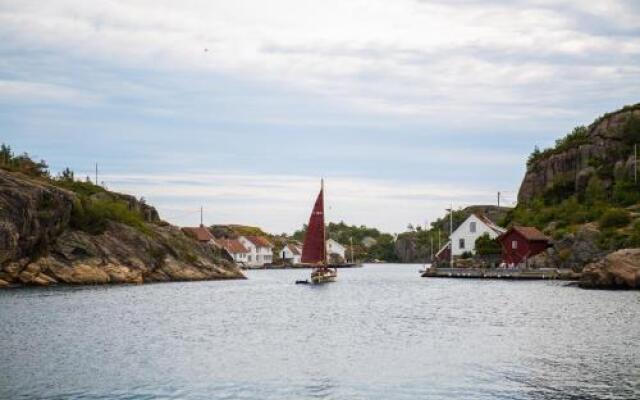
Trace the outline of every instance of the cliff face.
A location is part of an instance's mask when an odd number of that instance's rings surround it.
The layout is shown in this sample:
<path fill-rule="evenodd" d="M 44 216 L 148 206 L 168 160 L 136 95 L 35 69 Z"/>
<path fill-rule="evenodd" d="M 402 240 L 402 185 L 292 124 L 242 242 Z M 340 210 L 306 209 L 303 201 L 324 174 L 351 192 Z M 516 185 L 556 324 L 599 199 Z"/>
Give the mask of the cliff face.
<path fill-rule="evenodd" d="M 529 165 L 518 194 L 518 202 L 525 203 L 544 194 L 555 186 L 561 184 L 577 193 L 585 188 L 589 180 L 597 171 L 598 165 L 610 167 L 612 171 L 604 176 L 603 183 L 606 188 L 610 188 L 617 179 L 623 179 L 633 173 L 633 155 L 623 137 L 623 127 L 631 117 L 640 118 L 640 105 L 634 105 L 606 115 L 592 123 L 588 128 L 586 142 L 548 156 L 536 160 Z"/>
<path fill-rule="evenodd" d="M 23 175 L 0 170 L 0 286 L 11 284 L 38 285 L 44 286 L 57 283 L 78 284 L 121 283 L 138 283 L 159 281 L 221 279 L 243 278 L 241 271 L 234 265 L 215 253 L 212 248 L 188 238 L 177 228 L 161 221 L 155 209 L 129 196 L 105 191 L 91 195 L 91 201 L 116 200 L 143 217 L 143 222 L 136 227 L 109 219 L 101 233 L 91 233 L 73 226 L 74 213 L 82 206 L 79 197 L 75 193 L 52 185 L 44 180 L 29 178 Z"/>

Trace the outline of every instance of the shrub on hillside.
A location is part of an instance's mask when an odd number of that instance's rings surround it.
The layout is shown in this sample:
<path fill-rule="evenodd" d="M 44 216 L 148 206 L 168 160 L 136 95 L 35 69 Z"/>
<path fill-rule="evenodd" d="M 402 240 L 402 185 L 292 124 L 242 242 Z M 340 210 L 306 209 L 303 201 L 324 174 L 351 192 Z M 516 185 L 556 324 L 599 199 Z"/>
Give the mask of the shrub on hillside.
<path fill-rule="evenodd" d="M 96 200 L 81 196 L 79 200 L 74 205 L 70 223 L 73 228 L 93 234 L 102 234 L 106 229 L 108 221 L 120 222 L 132 227 L 145 234 L 149 234 L 150 230 L 144 223 L 143 216 L 138 212 L 131 210 L 125 202 L 117 200 Z"/>
<path fill-rule="evenodd" d="M 623 227 L 629 224 L 631 220 L 628 211 L 621 209 L 610 209 L 604 212 L 604 214 L 600 217 L 599 222 L 600 227 L 604 229 L 610 228 L 614 228 Z"/>

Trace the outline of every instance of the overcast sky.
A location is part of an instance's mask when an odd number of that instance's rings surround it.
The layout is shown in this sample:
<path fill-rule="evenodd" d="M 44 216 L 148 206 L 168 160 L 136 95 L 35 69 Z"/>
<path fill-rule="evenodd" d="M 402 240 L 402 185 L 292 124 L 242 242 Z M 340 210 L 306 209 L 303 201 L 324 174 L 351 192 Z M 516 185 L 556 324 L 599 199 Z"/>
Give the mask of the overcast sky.
<path fill-rule="evenodd" d="M 68 166 L 84 177 L 98 161 L 102 179 L 109 188 L 145 197 L 168 221 L 181 225 L 197 225 L 200 205 L 205 206 L 205 223 L 237 223 L 257 225 L 274 232 L 291 232 L 306 222 L 322 175 L 327 179 L 328 219 L 370 225 L 393 233 L 441 215 L 450 201 L 456 206 L 495 203 L 496 191 L 504 191 L 508 204 L 515 200 L 527 156 L 535 145 L 546 146 L 578 124 L 587 124 L 603 113 L 640 100 L 640 1 L 455 0 L 191 1 L 51 1 L 7 0 L 0 2 L 0 141 L 49 161 L 54 173 Z"/>

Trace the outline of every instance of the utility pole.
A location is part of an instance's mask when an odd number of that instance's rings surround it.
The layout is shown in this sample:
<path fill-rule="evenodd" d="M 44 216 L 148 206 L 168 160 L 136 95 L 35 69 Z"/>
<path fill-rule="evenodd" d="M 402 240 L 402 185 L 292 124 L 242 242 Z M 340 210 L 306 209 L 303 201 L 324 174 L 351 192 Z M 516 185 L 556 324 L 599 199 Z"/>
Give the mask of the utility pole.
<path fill-rule="evenodd" d="M 98 176 L 98 164 L 96 161 L 95 166 L 95 185 L 97 186 L 99 185 Z"/>
<path fill-rule="evenodd" d="M 450 215 L 450 233 L 449 237 L 450 247 L 450 268 L 453 268 L 453 263 L 454 259 L 453 256 L 453 240 L 452 236 L 453 230 L 453 207 L 451 202 L 450 207 L 450 208 L 446 210 L 449 211 Z"/>
<path fill-rule="evenodd" d="M 433 236 L 432 232 L 429 232 L 430 244 L 430 261 L 432 264 L 433 260 L 433 251 L 434 253 L 433 244 Z"/>
<path fill-rule="evenodd" d="M 351 253 L 351 260 L 352 264 L 355 264 L 354 259 L 354 251 L 353 242 L 353 238 L 351 235 L 350 239 Z"/>
<path fill-rule="evenodd" d="M 500 207 L 501 193 L 499 190 L 497 193 L 497 206 Z"/>
<path fill-rule="evenodd" d="M 200 225 L 201 227 L 205 226 L 203 224 L 203 208 L 201 205 L 200 210 Z"/>

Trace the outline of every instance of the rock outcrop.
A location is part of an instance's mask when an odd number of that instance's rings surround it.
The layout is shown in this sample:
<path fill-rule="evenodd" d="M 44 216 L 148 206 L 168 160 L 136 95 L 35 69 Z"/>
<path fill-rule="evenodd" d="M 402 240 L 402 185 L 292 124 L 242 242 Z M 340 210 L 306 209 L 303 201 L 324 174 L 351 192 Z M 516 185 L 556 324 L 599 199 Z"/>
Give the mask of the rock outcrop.
<path fill-rule="evenodd" d="M 92 195 L 94 200 L 103 198 L 116 199 L 144 217 L 143 230 L 115 221 L 108 221 L 103 232 L 93 234 L 73 227 L 71 223 L 74 209 L 80 206 L 79 197 L 74 193 L 50 184 L 47 180 L 30 178 L 20 174 L 0 170 L 0 287 L 15 285 L 89 284 L 134 283 L 187 280 L 231 279 L 244 277 L 237 266 L 226 260 L 209 245 L 200 243 L 186 236 L 176 227 L 161 221 L 155 209 L 131 196 L 105 191 Z"/>
<path fill-rule="evenodd" d="M 552 247 L 528 260 L 528 265 L 533 268 L 552 268 L 571 269 L 579 273 L 587 264 L 600 259 L 605 255 L 605 251 L 598 246 L 598 239 L 601 234 L 596 223 L 588 223 L 579 227 L 576 233 L 568 234 L 561 239 L 554 242 Z"/>
<path fill-rule="evenodd" d="M 608 255 L 599 261 L 588 265 L 583 269 L 580 286 L 586 288 L 617 289 L 640 289 L 640 249 L 622 249 Z"/>
<path fill-rule="evenodd" d="M 588 139 L 585 143 L 571 147 L 562 152 L 558 152 L 547 157 L 542 157 L 529 165 L 518 194 L 518 202 L 524 203 L 543 195 L 555 185 L 562 185 L 575 192 L 580 192 L 586 187 L 591 177 L 597 172 L 594 164 L 610 166 L 612 171 L 603 180 L 604 188 L 610 188 L 616 179 L 622 179 L 633 173 L 633 157 L 626 144 L 623 137 L 623 127 L 630 118 L 640 118 L 640 105 L 634 105 L 608 114 L 592 123 L 588 128 L 587 133 Z"/>

